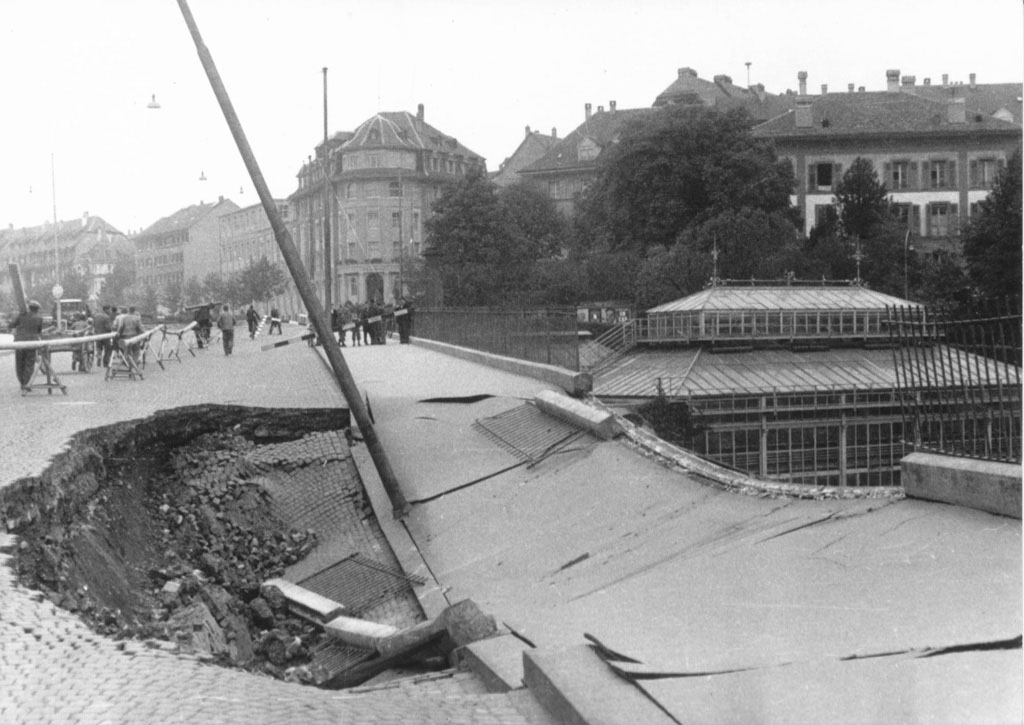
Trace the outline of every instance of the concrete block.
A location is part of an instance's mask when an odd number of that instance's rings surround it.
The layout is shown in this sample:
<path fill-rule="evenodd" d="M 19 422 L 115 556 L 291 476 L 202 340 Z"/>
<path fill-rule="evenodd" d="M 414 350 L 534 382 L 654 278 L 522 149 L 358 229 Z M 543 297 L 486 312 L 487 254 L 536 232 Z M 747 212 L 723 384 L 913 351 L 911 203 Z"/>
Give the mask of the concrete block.
<path fill-rule="evenodd" d="M 289 607 L 298 614 L 322 623 L 334 619 L 344 611 L 344 606 L 336 602 L 283 579 L 278 578 L 265 581 L 261 588 L 276 587 L 288 601 Z"/>
<path fill-rule="evenodd" d="M 506 692 L 523 687 L 523 653 L 531 648 L 521 640 L 510 634 L 504 634 L 468 644 L 458 650 L 460 661 L 465 663 L 484 683 L 489 692 Z"/>
<path fill-rule="evenodd" d="M 920 452 L 915 452 L 901 460 L 901 479 L 907 496 L 962 506 L 1019 519 L 1022 519 L 1022 500 L 1021 496 L 1022 470 L 1020 465 L 963 458 Z"/>
<path fill-rule="evenodd" d="M 431 350 L 514 374 L 533 378 L 560 387 L 571 395 L 583 395 L 591 391 L 593 386 L 592 376 L 588 373 L 573 371 L 558 366 L 521 360 L 422 338 L 412 337 L 412 343 Z"/>
<path fill-rule="evenodd" d="M 596 436 L 604 440 L 609 440 L 623 431 L 612 413 L 597 409 L 577 400 L 550 390 L 545 390 L 537 394 L 534 398 L 535 404 L 544 412 L 572 423 L 591 432 Z"/>
<path fill-rule="evenodd" d="M 530 692 L 557 722 L 572 725 L 634 725 L 639 722 L 648 725 L 673 725 L 677 722 L 671 718 L 635 686 L 616 675 L 590 647 L 583 645 L 559 651 L 529 649 L 523 653 L 524 680 Z"/>

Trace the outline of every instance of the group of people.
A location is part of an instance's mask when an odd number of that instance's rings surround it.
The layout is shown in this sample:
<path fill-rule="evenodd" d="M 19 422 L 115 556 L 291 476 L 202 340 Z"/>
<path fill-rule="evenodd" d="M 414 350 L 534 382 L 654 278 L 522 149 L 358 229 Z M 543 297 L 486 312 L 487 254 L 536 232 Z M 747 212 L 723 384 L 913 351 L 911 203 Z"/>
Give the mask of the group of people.
<path fill-rule="evenodd" d="M 341 346 L 346 346 L 346 333 L 351 331 L 351 342 L 353 346 L 376 344 L 385 344 L 387 336 L 397 327 L 401 343 L 408 344 L 410 335 L 413 311 L 412 302 L 401 296 L 395 304 L 382 305 L 379 300 L 372 299 L 366 303 L 353 304 L 350 300 L 343 305 L 331 311 L 331 327 Z M 399 310 L 406 311 L 396 315 Z"/>
<path fill-rule="evenodd" d="M 116 333 L 115 337 L 98 340 L 95 344 L 96 363 L 104 368 L 109 367 L 115 344 L 127 361 L 138 364 L 140 344 L 128 342 L 144 332 L 141 317 L 134 306 L 117 307 L 112 305 L 104 305 L 94 313 L 87 307 L 82 311 L 73 313 L 69 319 L 68 329 L 77 336 L 92 334 L 101 335 Z M 41 306 L 36 300 L 28 301 L 26 311 L 19 313 L 11 324 L 14 340 L 18 342 L 42 340 L 46 327 L 41 312 Z M 29 391 L 36 364 L 38 351 L 34 349 L 15 350 L 15 365 L 17 378 L 22 391 Z M 85 369 L 82 350 L 75 350 L 72 354 L 72 370 Z"/>
<path fill-rule="evenodd" d="M 197 347 L 204 348 L 210 341 L 212 328 L 215 323 L 221 334 L 222 345 L 225 356 L 231 355 L 233 351 L 234 331 L 237 322 L 228 304 L 222 304 L 218 312 L 216 303 L 200 305 L 195 309 L 193 320 L 196 324 L 195 333 Z M 250 313 L 255 316 L 254 308 L 250 305 L 247 315 L 249 321 L 250 337 L 254 337 L 255 331 L 255 326 L 250 317 Z M 216 323 L 213 322 L 216 313 Z"/>

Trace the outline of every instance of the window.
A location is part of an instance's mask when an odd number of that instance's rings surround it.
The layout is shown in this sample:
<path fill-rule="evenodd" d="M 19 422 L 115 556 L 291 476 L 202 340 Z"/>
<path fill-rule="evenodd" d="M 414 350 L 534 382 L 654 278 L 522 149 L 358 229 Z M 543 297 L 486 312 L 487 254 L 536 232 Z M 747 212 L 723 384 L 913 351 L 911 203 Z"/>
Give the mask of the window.
<path fill-rule="evenodd" d="M 912 235 L 920 235 L 920 206 L 907 203 L 897 203 L 892 206 L 901 227 L 908 229 Z"/>
<path fill-rule="evenodd" d="M 368 158 L 370 168 L 380 168 L 382 165 L 382 159 L 381 155 L 377 154 L 371 154 Z"/>
<path fill-rule="evenodd" d="M 454 173 L 455 171 L 455 164 L 454 160 L 449 158 L 447 161 L 447 169 L 448 173 Z"/>
<path fill-rule="evenodd" d="M 367 214 L 367 242 L 369 246 L 368 254 L 372 257 L 378 257 L 380 254 L 381 231 L 379 213 L 376 211 L 369 211 Z"/>
<path fill-rule="evenodd" d="M 357 197 L 357 185 L 354 183 L 347 183 L 345 193 L 347 199 L 353 199 Z"/>
<path fill-rule="evenodd" d="M 898 161 L 890 163 L 890 171 L 888 175 L 888 184 L 890 189 L 896 190 L 909 188 L 909 162 L 905 161 Z"/>
<path fill-rule="evenodd" d="M 439 160 L 437 156 L 432 156 L 430 166 L 432 171 L 439 171 Z"/>
<path fill-rule="evenodd" d="M 358 300 L 359 294 L 358 295 L 359 279 L 357 275 L 348 275 L 346 278 L 348 292 L 347 292 L 349 299 Z"/>
<path fill-rule="evenodd" d="M 988 189 L 992 187 L 1002 161 L 998 161 L 992 158 L 971 161 L 970 169 L 971 179 L 971 187 L 978 188 Z"/>
<path fill-rule="evenodd" d="M 841 165 L 828 162 L 819 162 L 808 165 L 808 192 L 823 191 L 831 191 L 835 183 L 838 179 L 841 173 Z"/>
<path fill-rule="evenodd" d="M 556 180 L 557 181 L 548 181 L 548 192 L 550 197 L 554 199 L 559 198 L 561 193 L 560 182 Z"/>
<path fill-rule="evenodd" d="M 956 175 L 955 162 L 940 160 L 926 163 L 928 184 L 930 188 L 935 189 L 954 188 L 956 185 Z"/>
<path fill-rule="evenodd" d="M 832 164 L 818 164 L 817 173 L 817 184 L 818 188 L 831 188 L 833 183 L 833 171 Z"/>
<path fill-rule="evenodd" d="M 411 235 L 414 242 L 418 242 L 421 238 L 420 221 L 420 210 L 413 210 L 412 225 Z"/>
<path fill-rule="evenodd" d="M 393 232 L 392 239 L 397 241 L 400 245 L 402 241 L 402 231 L 401 212 L 397 211 L 391 213 L 391 225 Z"/>
<path fill-rule="evenodd" d="M 945 203 L 933 203 L 929 205 L 929 224 L 930 236 L 936 236 L 943 237 L 949 235 L 950 225 L 950 205 Z"/>
<path fill-rule="evenodd" d="M 389 197 L 403 197 L 403 190 L 401 182 L 397 181 L 389 182 Z"/>

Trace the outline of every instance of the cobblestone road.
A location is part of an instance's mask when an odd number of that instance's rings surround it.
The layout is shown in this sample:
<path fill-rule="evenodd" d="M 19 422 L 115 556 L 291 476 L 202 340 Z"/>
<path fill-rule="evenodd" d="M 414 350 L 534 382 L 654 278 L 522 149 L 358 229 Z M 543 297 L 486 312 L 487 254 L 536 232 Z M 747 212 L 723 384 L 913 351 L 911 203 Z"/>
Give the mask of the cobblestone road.
<path fill-rule="evenodd" d="M 0 533 L 0 592 L 0 723 L 355 723 L 530 723 L 517 694 L 482 694 L 475 680 L 461 673 L 435 675 L 376 688 L 331 693 L 228 669 L 142 642 L 118 642 L 95 634 L 71 614 L 17 584 L 8 565 L 9 554 L 18 541 Z M 40 474 L 73 433 L 88 428 L 147 416 L 157 410 L 204 403 L 234 404 L 267 407 L 331 407 L 344 403 L 322 361 L 306 345 L 293 345 L 268 352 L 258 351 L 265 338 L 252 342 L 242 334 L 230 358 L 215 348 L 166 364 L 166 371 L 149 364 L 143 381 L 104 381 L 101 369 L 88 374 L 70 373 L 70 354 L 57 355 L 55 368 L 68 388 L 68 396 L 34 392 L 22 398 L 17 387 L 11 354 L 0 354 L 0 487 L 20 478 Z M 380 349 L 369 348 L 355 355 L 386 354 Z"/>

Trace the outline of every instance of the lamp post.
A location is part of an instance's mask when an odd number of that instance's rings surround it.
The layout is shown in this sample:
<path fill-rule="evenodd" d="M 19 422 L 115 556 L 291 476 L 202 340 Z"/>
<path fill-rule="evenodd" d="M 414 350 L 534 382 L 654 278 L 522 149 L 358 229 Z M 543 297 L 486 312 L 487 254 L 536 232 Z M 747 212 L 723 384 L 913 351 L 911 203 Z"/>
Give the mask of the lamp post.
<path fill-rule="evenodd" d="M 324 227 L 323 231 L 324 247 L 323 261 L 324 265 L 324 307 L 329 313 L 332 307 L 333 270 L 332 266 L 330 217 L 331 213 L 331 186 L 329 176 L 328 139 L 328 122 L 327 67 L 323 67 L 323 145 L 321 155 L 321 168 L 324 175 Z"/>
<path fill-rule="evenodd" d="M 55 190 L 55 171 L 54 154 L 51 152 L 51 178 L 52 200 L 52 207 L 54 226 L 55 281 L 52 291 L 56 305 L 56 324 L 59 330 L 61 326 L 61 305 L 60 300 L 63 294 L 63 289 L 60 283 L 58 225 Z"/>

